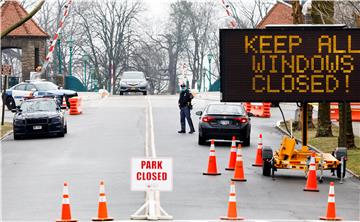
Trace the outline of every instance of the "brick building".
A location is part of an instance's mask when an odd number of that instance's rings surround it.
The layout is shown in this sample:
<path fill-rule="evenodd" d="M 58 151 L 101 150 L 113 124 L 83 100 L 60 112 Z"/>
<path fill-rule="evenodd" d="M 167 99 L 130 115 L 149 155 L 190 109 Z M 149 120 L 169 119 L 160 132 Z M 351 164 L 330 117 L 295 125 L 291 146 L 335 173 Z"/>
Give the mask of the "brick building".
<path fill-rule="evenodd" d="M 21 64 L 22 62 L 22 79 L 25 80 L 30 78 L 30 72 L 34 71 L 37 66 L 41 64 L 40 60 L 45 58 L 46 39 L 50 37 L 32 18 L 25 23 L 19 27 L 8 34 L 8 35 L 1 39 L 1 50 L 8 48 L 18 48 L 22 49 Z M 28 15 L 26 11 L 20 4 L 18 1 L 13 1 L 6 0 L 1 7 L 1 23 L 0 30 L 2 31 L 19 21 L 21 19 Z"/>
<path fill-rule="evenodd" d="M 266 25 L 273 24 L 293 24 L 292 11 L 292 6 L 289 4 L 282 1 L 277 1 L 277 3 L 271 8 L 267 14 L 260 22 L 257 26 L 257 28 L 265 28 Z"/>

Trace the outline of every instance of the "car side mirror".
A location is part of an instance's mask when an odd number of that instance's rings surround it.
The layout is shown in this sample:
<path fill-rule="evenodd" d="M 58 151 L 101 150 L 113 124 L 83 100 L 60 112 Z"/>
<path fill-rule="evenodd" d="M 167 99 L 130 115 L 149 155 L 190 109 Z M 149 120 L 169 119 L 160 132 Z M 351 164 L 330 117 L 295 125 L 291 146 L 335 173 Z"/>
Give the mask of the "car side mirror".
<path fill-rule="evenodd" d="M 149 80 L 151 78 L 149 77 L 145 77 L 146 80 Z"/>
<path fill-rule="evenodd" d="M 36 92 L 38 90 L 36 88 L 32 88 L 31 91 L 32 92 Z"/>
<path fill-rule="evenodd" d="M 199 116 L 200 116 L 204 113 L 201 111 L 197 111 L 195 114 Z"/>
<path fill-rule="evenodd" d="M 11 109 L 11 112 L 15 113 L 18 112 L 18 109 L 14 108 L 16 109 Z"/>
<path fill-rule="evenodd" d="M 253 113 L 249 112 L 246 114 L 250 117 L 253 117 L 255 115 Z"/>

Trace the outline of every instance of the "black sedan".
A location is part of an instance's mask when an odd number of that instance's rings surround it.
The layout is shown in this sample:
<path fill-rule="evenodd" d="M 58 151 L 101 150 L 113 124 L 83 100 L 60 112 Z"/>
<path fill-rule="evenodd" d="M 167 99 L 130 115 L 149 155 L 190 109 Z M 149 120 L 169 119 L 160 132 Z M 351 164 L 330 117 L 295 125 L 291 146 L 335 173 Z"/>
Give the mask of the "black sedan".
<path fill-rule="evenodd" d="M 25 99 L 16 109 L 12 109 L 12 112 L 15 112 L 13 123 L 13 129 L 14 139 L 16 140 L 26 136 L 37 135 L 57 135 L 63 137 L 67 132 L 67 127 L 66 120 L 64 114 L 54 98 L 33 98 L 31 99 Z"/>
<path fill-rule="evenodd" d="M 199 129 L 199 135 L 198 142 L 200 145 L 204 145 L 208 139 L 216 139 L 231 140 L 233 135 L 238 140 L 242 141 L 243 146 L 250 146 L 250 140 L 251 124 L 249 116 L 251 116 L 251 113 L 246 113 L 246 112 L 242 104 L 235 104 L 218 103 L 207 105 L 204 111 L 205 112 L 199 111 L 195 113 L 200 116 Z"/>

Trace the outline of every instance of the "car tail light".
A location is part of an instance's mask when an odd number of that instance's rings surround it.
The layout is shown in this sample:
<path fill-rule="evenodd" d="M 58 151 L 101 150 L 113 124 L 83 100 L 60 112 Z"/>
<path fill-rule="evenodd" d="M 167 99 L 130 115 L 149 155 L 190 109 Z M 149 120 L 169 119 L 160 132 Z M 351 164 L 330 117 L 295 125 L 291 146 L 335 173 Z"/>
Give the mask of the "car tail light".
<path fill-rule="evenodd" d="M 214 117 L 205 116 L 202 118 L 202 122 L 209 122 L 215 119 Z"/>
<path fill-rule="evenodd" d="M 248 121 L 248 119 L 243 117 L 239 117 L 235 118 L 235 120 L 241 123 L 247 123 Z"/>

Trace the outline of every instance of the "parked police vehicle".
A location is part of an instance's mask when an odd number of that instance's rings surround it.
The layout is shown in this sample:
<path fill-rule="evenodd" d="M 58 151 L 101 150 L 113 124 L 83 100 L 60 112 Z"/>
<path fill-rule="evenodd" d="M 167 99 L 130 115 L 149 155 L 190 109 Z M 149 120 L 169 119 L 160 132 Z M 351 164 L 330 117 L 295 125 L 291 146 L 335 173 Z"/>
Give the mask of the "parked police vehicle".
<path fill-rule="evenodd" d="M 31 98 L 24 98 L 20 105 L 11 110 L 15 113 L 13 120 L 13 132 L 15 140 L 20 139 L 23 137 L 38 135 L 57 135 L 63 138 L 67 131 L 67 124 L 64 112 L 60 109 L 63 108 L 59 105 L 54 97 L 35 97 Z"/>
<path fill-rule="evenodd" d="M 40 96 L 52 96 L 56 98 L 59 104 L 61 104 L 64 96 L 66 101 L 68 106 L 69 106 L 68 98 L 72 97 L 77 96 L 77 91 L 63 89 L 55 84 L 49 81 L 39 80 L 30 80 L 25 82 L 20 83 L 6 90 L 6 91 L 2 96 L 3 101 L 6 105 L 9 110 L 13 109 L 21 103 L 24 99 L 24 97 L 35 96 L 35 97 Z"/>

